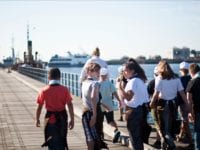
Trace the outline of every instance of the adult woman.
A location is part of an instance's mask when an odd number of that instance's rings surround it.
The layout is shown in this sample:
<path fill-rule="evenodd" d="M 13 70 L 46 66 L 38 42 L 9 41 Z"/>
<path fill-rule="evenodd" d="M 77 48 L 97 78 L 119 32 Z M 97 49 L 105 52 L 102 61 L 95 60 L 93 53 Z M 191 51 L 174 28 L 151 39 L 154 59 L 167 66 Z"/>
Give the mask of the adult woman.
<path fill-rule="evenodd" d="M 176 116 L 175 112 L 176 108 L 176 104 L 175 101 L 178 91 L 181 96 L 184 102 L 187 103 L 187 100 L 184 91 L 184 89 L 179 78 L 175 75 L 170 66 L 165 60 L 161 60 L 158 65 L 158 70 L 159 76 L 156 78 L 155 83 L 155 90 L 151 100 L 150 107 L 154 108 L 155 107 L 155 103 L 157 102 L 156 109 L 157 109 L 158 119 L 162 137 L 161 138 L 161 145 L 162 149 L 175 149 L 175 145 L 171 134 L 171 129 L 174 119 Z"/>
<path fill-rule="evenodd" d="M 124 75 L 128 82 L 125 88 L 121 87 L 120 88 L 121 93 L 125 99 L 126 109 L 126 114 L 127 126 L 131 141 L 132 146 L 134 150 L 142 150 L 144 149 L 143 144 L 143 126 L 145 121 L 143 105 L 144 103 L 148 102 L 149 98 L 148 97 L 147 86 L 146 88 L 145 82 L 147 79 L 145 74 L 143 70 L 136 61 L 131 61 L 133 62 L 129 62 L 124 65 Z"/>

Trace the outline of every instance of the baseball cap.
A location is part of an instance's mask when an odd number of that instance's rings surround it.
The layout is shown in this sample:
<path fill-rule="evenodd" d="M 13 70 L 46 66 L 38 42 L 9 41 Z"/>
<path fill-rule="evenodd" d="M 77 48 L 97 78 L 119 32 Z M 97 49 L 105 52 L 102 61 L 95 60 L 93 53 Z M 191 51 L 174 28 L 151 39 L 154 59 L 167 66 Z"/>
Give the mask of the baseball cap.
<path fill-rule="evenodd" d="M 181 62 L 179 66 L 180 69 L 187 69 L 188 71 L 189 67 L 189 63 L 185 62 Z"/>
<path fill-rule="evenodd" d="M 108 69 L 106 68 L 101 68 L 100 71 L 100 75 L 107 75 L 108 73 Z"/>

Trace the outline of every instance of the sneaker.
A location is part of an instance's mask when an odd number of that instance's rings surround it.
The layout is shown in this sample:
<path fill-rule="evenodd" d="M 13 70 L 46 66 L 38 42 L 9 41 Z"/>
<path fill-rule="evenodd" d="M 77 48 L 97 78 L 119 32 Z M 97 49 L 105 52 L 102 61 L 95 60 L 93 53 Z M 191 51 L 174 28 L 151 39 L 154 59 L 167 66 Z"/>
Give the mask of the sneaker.
<path fill-rule="evenodd" d="M 118 121 L 123 121 L 123 117 L 121 116 L 119 120 L 118 118 Z"/>
<path fill-rule="evenodd" d="M 117 143 L 119 139 L 121 132 L 120 134 L 120 130 L 119 132 L 118 130 L 114 132 L 114 137 L 112 141 L 113 143 Z"/>
<path fill-rule="evenodd" d="M 154 144 L 153 145 L 154 147 L 160 149 L 161 147 L 161 141 L 160 140 L 156 140 Z"/>
<path fill-rule="evenodd" d="M 190 144 L 186 147 L 187 149 L 188 150 L 194 150 L 194 144 Z"/>

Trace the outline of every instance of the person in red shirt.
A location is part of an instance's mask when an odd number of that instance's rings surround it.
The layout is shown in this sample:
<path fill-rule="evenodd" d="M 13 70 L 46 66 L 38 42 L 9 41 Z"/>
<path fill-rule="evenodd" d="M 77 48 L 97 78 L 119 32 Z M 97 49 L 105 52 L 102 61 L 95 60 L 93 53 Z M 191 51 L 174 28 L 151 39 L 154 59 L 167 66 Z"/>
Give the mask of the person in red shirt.
<path fill-rule="evenodd" d="M 45 128 L 44 132 L 45 136 L 45 141 L 42 147 L 44 146 L 48 146 L 49 150 L 53 150 L 57 149 L 62 150 L 68 150 L 67 139 L 67 129 L 69 126 L 69 129 L 73 129 L 74 125 L 74 113 L 73 109 L 72 98 L 68 89 L 60 84 L 60 70 L 57 68 L 51 68 L 48 75 L 49 83 L 49 84 L 42 88 L 37 98 L 37 102 L 38 106 L 36 112 L 36 127 L 40 127 L 40 116 L 42 109 L 42 108 L 44 104 L 46 109 L 45 122 Z M 69 123 L 68 122 L 68 117 L 66 109 L 66 105 L 67 105 L 70 118 Z"/>

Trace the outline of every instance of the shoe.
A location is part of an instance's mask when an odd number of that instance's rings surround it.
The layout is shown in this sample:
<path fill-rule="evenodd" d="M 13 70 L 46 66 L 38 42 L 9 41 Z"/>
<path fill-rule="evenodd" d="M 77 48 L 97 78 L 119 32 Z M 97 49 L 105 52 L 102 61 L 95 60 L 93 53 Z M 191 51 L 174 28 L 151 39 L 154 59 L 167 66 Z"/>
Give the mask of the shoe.
<path fill-rule="evenodd" d="M 100 144 L 100 148 L 103 149 L 109 149 L 107 145 L 108 144 L 103 141 L 101 141 Z"/>
<path fill-rule="evenodd" d="M 123 121 L 123 117 L 121 116 L 119 120 L 118 118 L 118 121 Z"/>
<path fill-rule="evenodd" d="M 119 139 L 121 132 L 120 134 L 120 130 L 119 132 L 118 130 L 114 132 L 114 137 L 112 141 L 113 143 L 117 143 Z"/>
<path fill-rule="evenodd" d="M 161 141 L 160 140 L 156 140 L 154 144 L 153 145 L 154 147 L 160 149 L 161 147 Z"/>
<path fill-rule="evenodd" d="M 187 149 L 188 150 L 194 150 L 194 144 L 190 144 L 186 147 Z"/>

